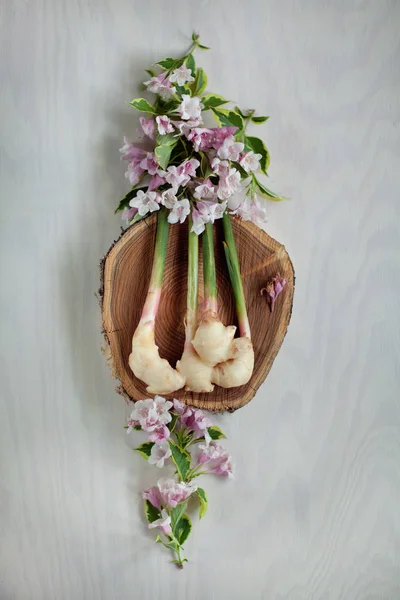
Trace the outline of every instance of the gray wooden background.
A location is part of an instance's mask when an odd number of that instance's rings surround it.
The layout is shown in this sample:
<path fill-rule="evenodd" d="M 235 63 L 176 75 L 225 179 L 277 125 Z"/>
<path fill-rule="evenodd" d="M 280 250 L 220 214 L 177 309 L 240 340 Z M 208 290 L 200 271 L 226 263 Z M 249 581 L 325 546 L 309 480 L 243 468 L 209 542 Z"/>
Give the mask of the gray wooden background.
<path fill-rule="evenodd" d="M 395 0 L 246 0 L 0 0 L 0 126 L 1 231 L 0 263 L 1 350 L 0 373 L 0 600 L 120 600 L 164 598 L 168 600 L 397 600 L 400 596 L 400 377 L 399 354 L 400 232 L 399 209 L 400 169 L 400 2 Z M 120 230 L 119 218 L 112 215 L 116 200 L 128 189 L 118 151 L 123 134 L 136 136 L 137 119 L 125 102 L 137 95 L 144 68 L 162 57 L 182 53 L 194 28 L 213 50 L 198 56 L 209 75 L 209 88 L 273 118 L 257 131 L 265 137 L 272 153 L 271 187 L 293 198 L 289 203 L 268 205 L 268 232 L 287 246 L 297 272 L 294 312 L 288 335 L 268 379 L 252 403 L 237 413 L 215 419 L 227 432 L 238 470 L 234 482 L 208 480 L 210 509 L 186 546 L 190 562 L 182 573 L 174 570 L 165 551 L 155 544 L 142 519 L 139 492 L 159 475 L 130 450 L 123 428 L 126 411 L 100 353 L 100 320 L 96 297 L 99 260 Z"/>

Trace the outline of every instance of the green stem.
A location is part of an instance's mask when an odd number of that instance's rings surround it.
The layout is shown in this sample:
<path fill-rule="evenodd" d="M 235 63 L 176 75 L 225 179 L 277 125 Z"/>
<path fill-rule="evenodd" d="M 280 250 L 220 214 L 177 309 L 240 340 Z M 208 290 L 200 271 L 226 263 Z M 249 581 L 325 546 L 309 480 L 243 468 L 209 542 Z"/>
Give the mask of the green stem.
<path fill-rule="evenodd" d="M 167 219 L 167 210 L 163 207 L 158 211 L 157 222 L 157 228 L 155 245 L 153 263 L 148 292 L 146 300 L 143 308 L 141 320 L 154 320 L 156 315 L 159 304 L 164 273 L 166 255 L 168 239 L 168 229 L 169 225 Z"/>
<path fill-rule="evenodd" d="M 223 218 L 223 223 L 225 240 L 224 247 L 231 283 L 234 295 L 240 333 L 242 337 L 246 337 L 251 338 L 251 334 L 249 324 L 246 307 L 244 293 L 235 241 L 232 228 L 231 219 L 228 213 L 224 213 Z"/>
<path fill-rule="evenodd" d="M 185 346 L 190 345 L 193 338 L 197 315 L 198 283 L 198 238 L 197 234 L 191 231 L 192 225 L 192 218 L 190 214 L 189 218 L 188 249 L 188 270 L 187 283 L 188 287 L 187 294 L 186 336 Z"/>
<path fill-rule="evenodd" d="M 218 308 L 217 301 L 217 291 L 216 274 L 214 250 L 213 225 L 211 222 L 205 224 L 205 230 L 202 236 L 203 240 L 203 263 L 204 281 L 205 303 L 204 310 L 212 310 L 216 313 Z"/>

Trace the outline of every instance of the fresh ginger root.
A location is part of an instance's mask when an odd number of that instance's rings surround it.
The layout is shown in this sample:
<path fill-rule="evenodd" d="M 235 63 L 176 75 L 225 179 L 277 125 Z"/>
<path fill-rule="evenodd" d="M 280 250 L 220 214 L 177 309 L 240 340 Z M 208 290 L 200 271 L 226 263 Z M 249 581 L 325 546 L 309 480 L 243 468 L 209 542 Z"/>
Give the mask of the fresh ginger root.
<path fill-rule="evenodd" d="M 211 381 L 211 377 L 213 372 L 213 367 L 205 364 L 194 350 L 185 344 L 185 348 L 182 357 L 177 363 L 176 367 L 178 372 L 185 378 L 186 383 L 185 390 L 200 393 L 213 391 L 214 387 Z"/>
<path fill-rule="evenodd" d="M 154 330 L 154 321 L 141 322 L 141 320 L 134 334 L 132 341 L 132 352 L 129 357 L 129 364 L 135 376 L 146 383 L 149 386 L 145 390 L 150 394 L 168 394 L 183 387 L 185 383 L 185 378 L 172 367 L 166 359 L 162 359 L 159 355 L 158 348 L 155 343 Z"/>
<path fill-rule="evenodd" d="M 224 362 L 234 357 L 232 345 L 236 329 L 236 326 L 224 326 L 218 317 L 216 312 L 208 309 L 201 319 L 192 342 L 194 348 L 201 359 L 205 364 L 213 367 L 219 363 Z"/>
<path fill-rule="evenodd" d="M 254 350 L 251 340 L 247 337 L 241 337 L 233 340 L 231 348 L 233 357 L 225 362 L 217 364 L 213 369 L 211 380 L 215 384 L 225 388 L 237 387 L 245 384 L 250 380 L 254 367 Z"/>

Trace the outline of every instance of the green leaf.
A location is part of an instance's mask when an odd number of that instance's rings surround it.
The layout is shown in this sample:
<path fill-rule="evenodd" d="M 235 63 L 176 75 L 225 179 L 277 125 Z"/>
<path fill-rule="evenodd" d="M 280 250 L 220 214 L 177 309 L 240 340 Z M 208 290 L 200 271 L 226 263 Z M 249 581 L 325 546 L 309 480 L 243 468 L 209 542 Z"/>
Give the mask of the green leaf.
<path fill-rule="evenodd" d="M 177 61 L 171 57 L 169 57 L 157 62 L 156 64 L 165 69 L 168 70 L 172 69 L 175 65 Z"/>
<path fill-rule="evenodd" d="M 180 503 L 170 511 L 172 532 L 176 538 L 177 525 L 178 526 L 180 520 L 185 512 L 187 507 L 188 502 L 187 500 L 185 501 Z"/>
<path fill-rule="evenodd" d="M 230 102 L 221 96 L 214 94 L 208 94 L 202 97 L 202 103 L 204 106 L 204 110 L 207 110 L 211 108 L 220 106 L 227 103 L 228 102 Z"/>
<path fill-rule="evenodd" d="M 169 444 L 171 451 L 172 455 L 172 459 L 177 469 L 179 475 L 182 480 L 185 480 L 188 472 L 189 472 L 191 463 L 190 462 L 190 455 L 184 450 L 183 450 L 173 442 L 169 440 Z"/>
<path fill-rule="evenodd" d="M 140 425 L 136 425 L 132 428 L 135 430 L 139 430 L 138 431 L 142 429 Z"/>
<path fill-rule="evenodd" d="M 236 106 L 235 108 L 235 112 L 239 114 L 243 119 L 246 119 L 247 117 L 248 116 L 244 114 L 239 107 Z"/>
<path fill-rule="evenodd" d="M 269 166 L 270 162 L 270 156 L 267 148 L 264 143 L 261 139 L 255 137 L 247 136 L 245 139 L 245 145 L 246 149 L 251 150 L 255 153 L 261 154 L 260 164 L 261 168 L 261 171 L 267 174 L 267 170 Z"/>
<path fill-rule="evenodd" d="M 255 185 L 258 190 L 259 193 L 264 197 L 272 201 L 278 202 L 283 201 L 288 199 L 286 198 L 278 195 L 267 188 L 254 176 L 253 175 L 253 180 Z"/>
<path fill-rule="evenodd" d="M 116 209 L 114 214 L 127 208 L 129 205 L 130 200 L 134 198 L 137 194 L 138 189 L 132 189 L 121 199 Z"/>
<path fill-rule="evenodd" d="M 206 514 L 208 506 L 208 501 L 206 493 L 203 488 L 197 488 L 196 492 L 200 503 L 199 516 L 200 519 Z"/>
<path fill-rule="evenodd" d="M 198 153 L 200 156 L 200 171 L 203 179 L 207 179 L 209 176 L 213 174 L 213 171 L 211 167 L 209 158 L 205 152 L 199 151 Z"/>
<path fill-rule="evenodd" d="M 157 134 L 157 144 L 154 153 L 158 163 L 162 169 L 166 169 L 169 163 L 172 151 L 178 142 L 178 138 L 173 136 L 172 134 L 161 135 Z"/>
<path fill-rule="evenodd" d="M 153 114 L 155 113 L 155 109 L 154 108 L 148 101 L 143 98 L 137 98 L 132 101 L 128 103 L 141 112 L 149 113 Z"/>
<path fill-rule="evenodd" d="M 194 77 L 195 75 L 195 60 L 192 54 L 191 54 L 187 57 L 186 61 L 186 65 L 188 69 L 191 69 L 192 76 Z"/>
<path fill-rule="evenodd" d="M 192 529 L 192 525 L 191 521 L 187 515 L 183 515 L 179 521 L 176 528 L 175 538 L 176 538 L 181 546 L 182 546 L 187 539 Z"/>
<path fill-rule="evenodd" d="M 232 166 L 238 170 L 240 172 L 242 179 L 246 179 L 249 177 L 249 173 L 237 162 L 236 161 L 232 161 Z"/>
<path fill-rule="evenodd" d="M 201 44 L 198 44 L 198 47 L 201 49 L 206 50 L 210 50 L 211 48 Z"/>
<path fill-rule="evenodd" d="M 267 121 L 270 118 L 267 116 L 256 116 L 251 118 L 251 121 L 256 124 L 261 124 Z"/>
<path fill-rule="evenodd" d="M 161 518 L 161 514 L 159 510 L 157 508 L 153 506 L 149 500 L 145 500 L 144 507 L 145 516 L 149 523 L 151 523 L 155 521 L 160 518 Z"/>
<path fill-rule="evenodd" d="M 155 111 L 160 115 L 167 115 L 174 112 L 179 105 L 179 102 L 176 100 L 170 100 L 167 102 L 165 102 L 160 98 L 157 99 L 156 107 Z"/>
<path fill-rule="evenodd" d="M 180 416 L 176 414 L 172 414 L 172 418 L 170 422 L 169 422 L 167 426 L 171 433 L 174 430 L 176 423 L 179 417 Z"/>
<path fill-rule="evenodd" d="M 142 455 L 147 461 L 149 457 L 150 456 L 152 447 L 154 446 L 154 442 L 145 442 L 135 449 L 138 453 Z"/>
<path fill-rule="evenodd" d="M 155 77 L 157 76 L 157 72 L 155 70 L 151 69 L 145 69 L 145 72 L 148 73 L 151 77 Z"/>
<path fill-rule="evenodd" d="M 192 41 L 196 41 L 198 38 L 199 37 L 197 33 L 196 35 L 196 32 L 193 31 L 192 34 Z"/>
<path fill-rule="evenodd" d="M 233 111 L 232 110 L 212 108 L 215 118 L 220 127 L 227 126 L 236 126 L 239 130 L 243 129 L 243 120 L 241 116 Z"/>
<path fill-rule="evenodd" d="M 200 69 L 197 69 L 195 81 L 191 84 L 192 94 L 193 96 L 197 96 L 201 94 L 203 92 L 207 85 L 207 77 L 203 69 L 199 68 Z"/>
<path fill-rule="evenodd" d="M 147 215 L 140 215 L 139 212 L 137 212 L 133 219 L 129 222 L 129 225 L 132 225 L 143 219 L 147 216 L 149 215 L 145 214 Z"/>
<path fill-rule="evenodd" d="M 224 438 L 226 438 L 226 436 L 219 427 L 215 426 L 213 426 L 208 428 L 208 432 L 212 440 L 218 440 Z"/>

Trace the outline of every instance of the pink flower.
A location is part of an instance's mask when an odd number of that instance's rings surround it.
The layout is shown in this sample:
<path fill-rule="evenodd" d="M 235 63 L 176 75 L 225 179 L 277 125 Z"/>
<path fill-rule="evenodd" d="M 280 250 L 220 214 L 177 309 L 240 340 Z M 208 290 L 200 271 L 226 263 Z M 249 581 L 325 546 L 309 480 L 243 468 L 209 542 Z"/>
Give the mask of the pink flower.
<path fill-rule="evenodd" d="M 155 402 L 151 399 L 147 399 L 145 400 L 137 401 L 134 406 L 134 408 L 130 415 L 130 419 L 139 423 L 141 427 L 144 431 L 151 432 L 155 430 L 160 424 L 159 415 L 156 409 Z"/>
<path fill-rule="evenodd" d="M 129 161 L 136 160 L 140 161 L 146 156 L 147 152 L 144 150 L 135 146 L 129 142 L 127 138 L 124 135 L 124 145 L 120 148 L 119 152 L 121 153 L 121 159 Z"/>
<path fill-rule="evenodd" d="M 141 126 L 143 131 L 146 136 L 153 140 L 156 138 L 155 125 L 154 119 L 151 117 L 147 119 L 145 117 L 141 116 L 139 119 Z"/>
<path fill-rule="evenodd" d="M 186 405 L 178 400 L 174 398 L 173 401 L 173 409 L 175 413 L 181 415 L 186 409 Z"/>
<path fill-rule="evenodd" d="M 187 135 L 187 139 L 193 143 L 196 152 L 201 151 L 209 150 L 213 145 L 213 133 L 211 129 L 203 128 L 199 127 L 195 127 L 189 131 Z"/>
<path fill-rule="evenodd" d="M 227 127 L 213 128 L 211 129 L 213 136 L 213 147 L 217 150 L 222 146 L 226 138 L 230 137 L 237 131 L 237 127 L 233 126 Z"/>
<path fill-rule="evenodd" d="M 174 479 L 170 478 L 162 478 L 157 482 L 157 486 L 160 493 L 162 506 L 174 508 L 179 503 L 187 499 L 191 494 L 197 490 L 197 486 L 192 483 L 178 482 Z"/>
<path fill-rule="evenodd" d="M 165 509 L 164 508 L 161 512 L 161 518 L 158 519 L 148 524 L 148 528 L 150 529 L 158 527 L 162 533 L 166 535 L 170 535 L 172 533 L 171 522 L 171 517 L 170 517 Z"/>
<path fill-rule="evenodd" d="M 220 180 L 217 193 L 219 199 L 226 199 L 228 198 L 237 191 L 238 191 L 241 185 L 241 177 L 239 171 L 231 167 L 227 175 L 220 176 Z"/>
<path fill-rule="evenodd" d="M 240 142 L 236 142 L 232 134 L 231 136 L 226 137 L 221 147 L 219 148 L 217 153 L 220 158 L 224 159 L 228 159 L 232 161 L 238 161 L 240 154 L 244 148 L 244 144 Z"/>
<path fill-rule="evenodd" d="M 170 436 L 170 431 L 166 425 L 159 425 L 154 431 L 150 432 L 148 437 L 150 441 L 154 442 L 157 444 L 164 441 L 168 440 Z"/>
<path fill-rule="evenodd" d="M 186 161 L 181 164 L 179 168 L 181 169 L 184 174 L 190 177 L 195 177 L 196 175 L 196 169 L 200 166 L 200 162 L 196 159 L 192 158 L 192 159 Z"/>
<path fill-rule="evenodd" d="M 173 206 L 171 211 L 168 217 L 168 222 L 172 224 L 179 223 L 177 222 L 183 223 L 188 215 L 190 214 L 190 203 L 188 199 L 184 198 L 185 199 L 177 200 Z"/>
<path fill-rule="evenodd" d="M 229 173 L 229 162 L 226 160 L 221 161 L 219 158 L 215 157 L 212 161 L 211 164 L 212 170 L 213 168 L 214 173 L 220 177 L 226 177 Z"/>
<path fill-rule="evenodd" d="M 202 215 L 204 222 L 209 222 L 214 223 L 216 219 L 222 218 L 226 208 L 228 202 L 217 203 L 219 202 L 200 201 L 196 203 L 196 207 L 200 214 Z"/>
<path fill-rule="evenodd" d="M 139 426 L 139 421 L 137 421 L 131 418 L 132 415 L 128 418 L 127 423 L 128 423 L 127 434 L 131 433 L 132 430 L 137 426 Z"/>
<path fill-rule="evenodd" d="M 197 460 L 198 464 L 205 464 L 208 473 L 212 473 L 225 476 L 232 476 L 232 460 L 228 451 L 222 446 L 215 441 L 212 441 L 208 444 L 200 444 L 199 447 L 200 453 Z"/>
<path fill-rule="evenodd" d="M 201 214 L 200 211 L 193 207 L 192 212 L 192 226 L 191 231 L 199 235 L 204 232 L 205 228 L 205 223 L 208 222 L 207 217 Z"/>
<path fill-rule="evenodd" d="M 159 510 L 161 510 L 161 506 L 162 500 L 159 488 L 156 486 L 151 486 L 153 487 L 149 488 L 143 492 L 142 497 L 146 500 L 147 500 L 155 507 Z"/>
<path fill-rule="evenodd" d="M 168 167 L 167 172 L 162 173 L 166 180 L 172 187 L 175 192 L 180 186 L 185 186 L 190 180 L 190 178 L 196 175 L 196 170 L 201 163 L 195 159 L 191 159 L 184 162 L 177 167 L 173 166 Z"/>
<path fill-rule="evenodd" d="M 137 210 L 138 209 L 130 207 L 132 208 L 127 208 L 122 212 L 121 219 L 127 221 L 128 223 L 132 221 L 135 216 L 137 212 Z"/>
<path fill-rule="evenodd" d="M 148 186 L 148 191 L 153 191 L 157 189 L 157 188 L 165 183 L 165 178 L 161 177 L 157 172 L 151 179 Z"/>
<path fill-rule="evenodd" d="M 147 86 L 148 91 L 157 94 L 161 96 L 163 100 L 168 100 L 175 94 L 176 88 L 171 86 L 170 82 L 166 78 L 166 74 L 162 73 L 157 76 L 152 78 L 148 81 L 143 84 Z"/>
<path fill-rule="evenodd" d="M 165 207 L 169 209 L 173 209 L 178 200 L 177 199 L 176 194 L 173 188 L 169 188 L 169 189 L 163 191 L 161 195 L 161 202 Z"/>
<path fill-rule="evenodd" d="M 174 128 L 171 121 L 168 116 L 164 115 L 165 116 L 157 116 L 156 119 L 159 134 L 164 135 L 170 133 L 174 131 Z"/>
<path fill-rule="evenodd" d="M 266 287 L 261 290 L 261 294 L 266 293 L 270 304 L 271 313 L 273 311 L 276 300 L 279 295 L 283 290 L 287 283 L 287 279 L 283 278 L 278 273 L 267 285 Z"/>
<path fill-rule="evenodd" d="M 155 443 L 152 448 L 150 456 L 148 459 L 148 464 L 155 465 L 159 468 L 163 468 L 165 461 L 172 455 L 171 450 L 167 441 L 163 441 L 160 443 Z"/>
<path fill-rule="evenodd" d="M 130 201 L 129 205 L 138 209 L 138 213 L 142 216 L 144 216 L 149 212 L 153 212 L 159 210 L 160 207 L 159 202 L 161 196 L 155 192 L 151 191 L 143 192 L 143 190 L 138 190 L 136 197 Z"/>
<path fill-rule="evenodd" d="M 140 163 L 140 167 L 144 170 L 142 171 L 147 171 L 150 175 L 154 175 L 156 174 L 159 167 L 159 166 L 155 158 L 153 153 L 149 152 L 147 152 L 145 157 Z"/>
<path fill-rule="evenodd" d="M 180 417 L 180 422 L 186 427 L 190 430 L 203 433 L 207 428 L 212 426 L 212 422 L 202 411 L 198 409 L 194 409 L 187 407 L 184 413 Z"/>
<path fill-rule="evenodd" d="M 201 109 L 204 107 L 201 103 L 201 98 L 196 96 L 192 97 L 184 94 L 182 97 L 182 101 L 178 109 L 180 115 L 183 120 L 187 120 L 198 119 L 201 115 Z"/>
<path fill-rule="evenodd" d="M 244 153 L 240 159 L 239 163 L 247 173 L 260 170 L 260 160 L 263 156 L 260 154 L 256 154 L 251 151 L 250 152 Z"/>
<path fill-rule="evenodd" d="M 210 180 L 208 180 L 204 182 L 206 183 L 200 185 L 195 188 L 194 195 L 195 198 L 200 200 L 201 199 L 205 199 L 209 200 L 210 199 L 215 200 L 216 195 L 214 186 L 212 184 Z"/>
<path fill-rule="evenodd" d="M 245 221 L 251 221 L 259 226 L 263 226 L 266 222 L 266 210 L 265 208 L 256 197 L 247 196 L 235 209 L 231 211 L 231 214 L 235 214 Z"/>
<path fill-rule="evenodd" d="M 128 164 L 127 171 L 125 172 L 125 176 L 130 182 L 133 186 L 137 184 L 142 176 L 144 172 L 140 165 L 141 160 L 139 163 L 135 160 L 134 160 Z"/>
<path fill-rule="evenodd" d="M 202 120 L 201 115 L 197 118 L 186 121 L 174 121 L 174 125 L 181 135 L 183 135 L 188 136 L 193 128 L 198 128 L 203 122 Z"/>
<path fill-rule="evenodd" d="M 191 69 L 187 68 L 185 64 L 182 64 L 179 68 L 174 70 L 170 76 L 168 80 L 172 83 L 176 83 L 180 86 L 183 86 L 185 83 L 195 81 L 191 73 Z"/>
<path fill-rule="evenodd" d="M 173 407 L 173 403 L 158 395 L 154 396 L 154 402 L 155 408 L 159 418 L 159 422 L 162 424 L 167 424 L 173 419 L 169 411 Z"/>

